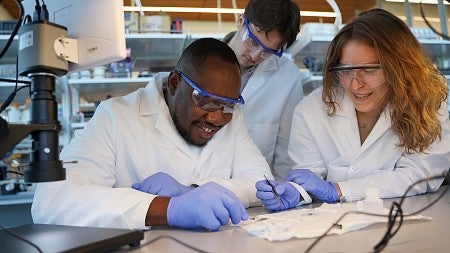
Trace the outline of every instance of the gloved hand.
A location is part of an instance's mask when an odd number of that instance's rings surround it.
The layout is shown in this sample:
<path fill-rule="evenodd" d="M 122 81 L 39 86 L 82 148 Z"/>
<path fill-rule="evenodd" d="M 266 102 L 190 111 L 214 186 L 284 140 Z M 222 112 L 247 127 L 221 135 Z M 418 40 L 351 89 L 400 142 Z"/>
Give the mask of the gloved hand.
<path fill-rule="evenodd" d="M 148 177 L 140 183 L 134 183 L 131 187 L 134 189 L 156 195 L 168 197 L 172 197 L 182 195 L 193 189 L 194 187 L 182 185 L 168 174 L 162 172 L 158 172 Z"/>
<path fill-rule="evenodd" d="M 215 231 L 219 229 L 221 225 L 226 225 L 231 218 L 232 224 L 236 224 L 243 220 L 248 220 L 248 214 L 243 205 L 234 193 L 219 185 L 213 182 L 209 182 L 196 188 L 181 196 L 172 197 L 169 202 L 167 210 L 167 220 L 169 225 L 185 228 L 204 228 L 213 231 Z"/>
<path fill-rule="evenodd" d="M 297 206 L 300 200 L 300 194 L 298 190 L 294 186 L 287 182 L 283 181 L 279 181 L 269 180 L 274 185 L 276 193 L 279 193 L 280 200 L 278 200 L 272 190 L 271 185 L 267 184 L 266 180 L 261 180 L 256 182 L 255 186 L 257 190 L 256 195 L 261 201 L 265 208 L 272 211 L 277 211 L 295 207 Z"/>
<path fill-rule="evenodd" d="M 286 176 L 285 180 L 288 181 L 294 182 L 298 184 L 304 188 L 307 192 L 311 194 L 318 199 L 330 203 L 334 202 L 338 200 L 338 193 L 333 183 L 325 181 L 315 174 L 308 169 L 292 169 Z"/>

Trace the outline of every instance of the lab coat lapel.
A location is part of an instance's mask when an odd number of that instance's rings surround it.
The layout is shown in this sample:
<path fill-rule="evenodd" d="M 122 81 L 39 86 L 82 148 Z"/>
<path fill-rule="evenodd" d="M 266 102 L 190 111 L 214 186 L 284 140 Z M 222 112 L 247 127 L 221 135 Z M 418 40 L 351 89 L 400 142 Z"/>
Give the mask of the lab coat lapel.
<path fill-rule="evenodd" d="M 197 155 L 192 151 L 186 141 L 181 137 L 176 128 L 170 115 L 168 107 L 164 99 L 162 88 L 163 79 L 168 76 L 168 73 L 155 75 L 151 82 L 146 87 L 140 101 L 140 113 L 142 116 L 142 123 L 148 130 L 156 129 L 169 140 L 169 142 L 175 145 L 165 145 L 168 149 L 176 147 L 192 159 L 197 159 Z M 173 151 L 167 150 L 170 152 L 175 152 Z"/>
<path fill-rule="evenodd" d="M 249 100 L 258 93 L 263 90 L 266 83 L 269 78 L 273 72 L 273 71 L 277 69 L 277 63 L 273 56 L 269 58 L 262 62 L 257 66 L 252 75 L 248 81 L 242 93 L 244 100 Z"/>
<path fill-rule="evenodd" d="M 211 172 L 211 165 L 209 165 L 210 161 L 214 158 L 211 158 L 214 152 L 220 152 L 221 148 L 220 144 L 221 146 L 225 145 L 227 144 L 223 142 L 224 140 L 219 137 L 223 136 L 224 129 L 221 129 L 220 131 L 216 133 L 212 139 L 210 140 L 206 146 L 204 146 L 198 158 L 195 168 L 195 178 L 207 178 Z"/>
<path fill-rule="evenodd" d="M 362 154 L 375 142 L 389 129 L 390 125 L 390 120 L 389 109 L 390 108 L 386 107 L 370 133 L 362 145 L 361 145 L 360 141 L 358 125 L 355 108 L 353 102 L 347 95 L 344 95 L 342 100 L 340 109 L 335 114 L 350 118 L 349 119 L 349 123 L 350 125 L 345 128 L 345 132 L 346 136 L 349 141 L 349 145 L 356 154 L 355 159 Z"/>
<path fill-rule="evenodd" d="M 391 125 L 390 121 L 391 121 L 388 108 L 386 107 L 381 115 L 370 133 L 362 145 L 358 155 L 365 152 L 371 145 L 375 142 L 389 129 Z"/>
<path fill-rule="evenodd" d="M 348 142 L 348 148 L 352 151 L 351 153 L 355 154 L 360 150 L 361 146 L 359 135 L 359 131 L 358 126 L 355 110 L 353 103 L 345 94 L 341 100 L 340 105 L 341 106 L 337 107 L 336 116 L 344 117 L 349 120 L 343 121 L 347 124 L 344 126 L 340 126 L 344 132 L 345 138 Z"/>

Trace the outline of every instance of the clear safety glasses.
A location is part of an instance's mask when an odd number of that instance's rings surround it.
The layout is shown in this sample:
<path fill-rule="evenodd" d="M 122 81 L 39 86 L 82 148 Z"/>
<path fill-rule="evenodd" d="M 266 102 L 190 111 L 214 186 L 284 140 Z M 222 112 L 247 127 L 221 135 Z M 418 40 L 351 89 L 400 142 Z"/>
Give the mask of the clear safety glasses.
<path fill-rule="evenodd" d="M 274 50 L 269 48 L 262 43 L 251 31 L 249 27 L 249 22 L 247 17 L 245 17 L 244 20 L 245 25 L 246 29 L 245 33 L 243 35 L 242 39 L 244 43 L 244 44 L 250 51 L 254 52 L 258 52 L 261 58 L 266 59 L 273 55 L 280 57 L 282 56 L 284 49 L 282 48 L 277 51 Z"/>
<path fill-rule="evenodd" d="M 377 87 L 381 85 L 386 81 L 384 75 L 383 70 L 381 64 L 364 64 L 360 65 L 343 65 L 329 68 L 329 71 L 334 75 L 333 80 L 338 81 L 341 85 L 346 86 L 351 86 L 353 79 L 357 79 L 360 84 L 367 85 L 373 88 Z"/>
<path fill-rule="evenodd" d="M 205 91 L 200 88 L 184 74 L 180 70 L 178 72 L 184 80 L 187 83 L 193 88 L 192 99 L 195 105 L 200 108 L 204 110 L 209 112 L 213 112 L 217 110 L 222 110 L 222 112 L 230 114 L 234 112 L 235 106 L 237 104 L 244 104 L 245 102 L 241 95 L 239 95 L 238 99 L 234 99 L 220 96 L 209 93 Z"/>

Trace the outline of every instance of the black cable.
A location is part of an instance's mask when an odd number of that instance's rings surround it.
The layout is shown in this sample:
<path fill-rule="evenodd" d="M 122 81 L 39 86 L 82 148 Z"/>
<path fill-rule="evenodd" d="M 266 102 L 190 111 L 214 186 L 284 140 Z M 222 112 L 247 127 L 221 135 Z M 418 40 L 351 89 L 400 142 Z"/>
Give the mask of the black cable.
<path fill-rule="evenodd" d="M 0 59 L 2 59 L 5 53 L 6 53 L 15 37 L 24 19 L 24 9 L 22 4 L 20 0 L 16 0 L 17 3 L 20 9 L 20 14 L 12 33 L 9 38 L 5 46 L 0 54 Z M 0 113 L 4 111 L 10 104 L 14 99 L 16 95 L 18 90 L 22 89 L 23 88 L 18 89 L 18 83 L 22 81 L 18 81 L 18 59 L 16 55 L 16 73 L 15 88 L 13 92 L 9 95 L 3 104 L 0 108 Z M 30 92 L 31 94 L 31 89 Z"/>
<path fill-rule="evenodd" d="M 31 85 L 25 85 L 17 88 L 17 84 L 16 82 L 16 87 L 14 91 L 9 95 L 3 104 L 0 108 L 0 113 L 4 111 L 10 104 L 14 99 L 18 91 L 19 91 L 24 88 L 28 88 L 27 87 L 31 89 Z M 30 91 L 31 93 L 31 90 Z"/>
<path fill-rule="evenodd" d="M 440 179 L 445 178 L 449 172 L 448 170 L 444 175 L 439 176 L 435 176 L 428 178 L 422 179 L 417 181 L 409 187 L 402 197 L 400 203 L 398 204 L 402 205 L 404 200 L 405 200 L 407 194 L 415 185 L 432 180 Z M 409 213 L 407 216 L 415 215 L 429 208 L 431 206 L 429 205 L 412 213 Z M 432 205 L 438 201 L 444 194 L 441 194 L 439 197 L 429 204 L 431 204 Z"/>
<path fill-rule="evenodd" d="M 204 253 L 210 253 L 206 251 L 205 251 L 190 245 L 176 238 L 170 236 L 165 235 L 159 236 L 145 243 L 138 247 L 141 248 L 145 246 L 148 246 L 159 240 L 164 238 L 172 240 L 179 243 L 180 244 L 184 246 L 197 252 Z"/>
<path fill-rule="evenodd" d="M 403 216 L 404 218 L 403 212 L 400 205 L 398 203 L 394 202 L 391 207 L 388 217 L 388 223 L 387 230 L 382 239 L 379 243 L 374 246 L 374 248 L 375 252 L 379 252 L 384 249 L 391 238 L 397 233 L 403 222 Z M 393 232 L 391 232 L 395 224 L 398 217 L 400 217 L 400 219 L 396 228 Z"/>
<path fill-rule="evenodd" d="M 9 48 L 17 33 L 20 27 L 24 17 L 24 9 L 22 4 L 20 0 L 16 0 L 16 2 L 20 9 L 20 13 L 15 26 L 5 46 L 1 52 L 0 54 L 0 58 L 1 60 Z"/>
<path fill-rule="evenodd" d="M 10 230 L 1 224 L 0 223 L 0 228 L 4 230 L 7 233 L 27 243 L 36 249 L 39 253 L 43 253 L 39 246 L 25 238 L 21 236 Z"/>
<path fill-rule="evenodd" d="M 16 92 L 22 90 L 20 89 L 29 88 L 32 86 L 28 85 L 23 85 L 25 86 L 21 86 L 17 88 Z"/>
<path fill-rule="evenodd" d="M 374 247 L 375 252 L 379 252 L 387 246 L 388 241 L 394 236 L 399 229 L 402 223 L 404 214 L 401 210 L 401 206 L 406 198 L 407 194 L 412 188 L 418 184 L 432 180 L 444 178 L 447 176 L 445 174 L 440 176 L 436 176 L 419 180 L 414 183 L 415 184 L 410 185 L 401 198 L 399 203 L 393 202 L 393 206 L 396 205 L 397 207 L 397 212 L 395 212 L 393 219 L 392 217 L 393 208 L 391 206 L 391 210 L 389 214 L 389 221 L 388 228 L 382 240 L 376 245 Z M 404 216 L 411 216 L 419 213 L 423 211 L 436 203 L 447 191 L 443 191 L 439 197 L 433 201 L 423 208 Z M 400 220 L 397 228 L 392 234 L 391 232 L 393 225 L 391 222 L 395 223 L 397 216 L 400 211 Z"/>
<path fill-rule="evenodd" d="M 25 16 L 23 20 L 22 25 L 26 24 L 33 21 L 32 20 L 32 19 L 30 15 L 28 14 L 26 15 Z"/>
<path fill-rule="evenodd" d="M 1 177 L 3 174 L 10 173 L 18 175 L 24 176 L 24 174 L 20 172 L 8 170 L 4 171 L 1 171 L 0 174 Z"/>
<path fill-rule="evenodd" d="M 33 21 L 37 21 L 41 20 L 41 13 L 42 9 L 40 4 L 39 1 L 40 0 L 35 0 L 35 11 L 33 13 Z"/>
<path fill-rule="evenodd" d="M 397 233 L 400 227 L 403 222 L 403 217 L 413 216 L 427 209 L 433 205 L 445 195 L 448 189 L 448 185 L 441 194 L 433 201 L 421 209 L 412 213 L 403 214 L 401 207 L 408 193 L 415 185 L 432 180 L 445 178 L 446 174 L 439 176 L 434 176 L 429 178 L 421 179 L 415 182 L 409 186 L 401 198 L 400 203 L 394 202 L 392 204 L 388 215 L 364 212 L 360 211 L 349 211 L 345 213 L 340 217 L 321 235 L 306 249 L 305 253 L 310 252 L 314 246 L 326 236 L 327 236 L 330 230 L 339 224 L 339 223 L 346 215 L 351 214 L 363 214 L 373 216 L 384 217 L 388 217 L 388 225 L 387 230 L 381 241 L 376 245 L 374 247 L 375 252 L 379 252 L 387 246 L 388 241 Z M 398 217 L 400 217 L 400 221 L 398 223 L 398 227 L 392 232 L 393 227 Z"/>
<path fill-rule="evenodd" d="M 29 84 L 27 85 L 31 84 L 31 81 L 21 80 L 17 80 L 4 78 L 0 78 L 0 81 L 3 82 L 15 83 L 18 82 L 16 83 Z"/>
<path fill-rule="evenodd" d="M 42 0 L 42 15 L 44 20 L 47 21 L 49 20 L 49 13 L 47 7 L 47 6 L 44 1 L 45 0 Z"/>
<path fill-rule="evenodd" d="M 421 16 L 424 20 L 428 27 L 435 33 L 443 38 L 447 40 L 450 40 L 450 37 L 439 32 L 432 26 L 426 18 L 424 13 L 422 1 L 419 2 L 419 7 L 421 15 Z M 450 2 L 449 0 L 446 1 Z"/>

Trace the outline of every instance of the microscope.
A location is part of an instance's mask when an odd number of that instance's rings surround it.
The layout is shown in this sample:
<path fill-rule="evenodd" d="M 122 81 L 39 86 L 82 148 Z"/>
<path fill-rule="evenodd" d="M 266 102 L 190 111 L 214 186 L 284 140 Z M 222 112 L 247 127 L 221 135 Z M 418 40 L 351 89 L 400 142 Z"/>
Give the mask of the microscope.
<path fill-rule="evenodd" d="M 57 102 L 54 94 L 56 77 L 64 75 L 68 72 L 68 63 L 64 58 L 64 54 L 57 55 L 55 48 L 66 47 L 67 28 L 50 22 L 44 19 L 40 19 L 22 25 L 18 33 L 19 41 L 18 57 L 19 61 L 18 67 L 19 75 L 26 76 L 31 80 L 30 89 L 31 98 L 30 111 L 30 120 L 28 124 L 10 124 L 4 119 L 0 117 L 0 158 L 12 150 L 20 141 L 31 134 L 32 143 L 29 166 L 24 171 L 25 182 L 42 182 L 66 180 L 65 170 L 59 158 L 59 133 L 62 129 L 57 117 Z"/>

